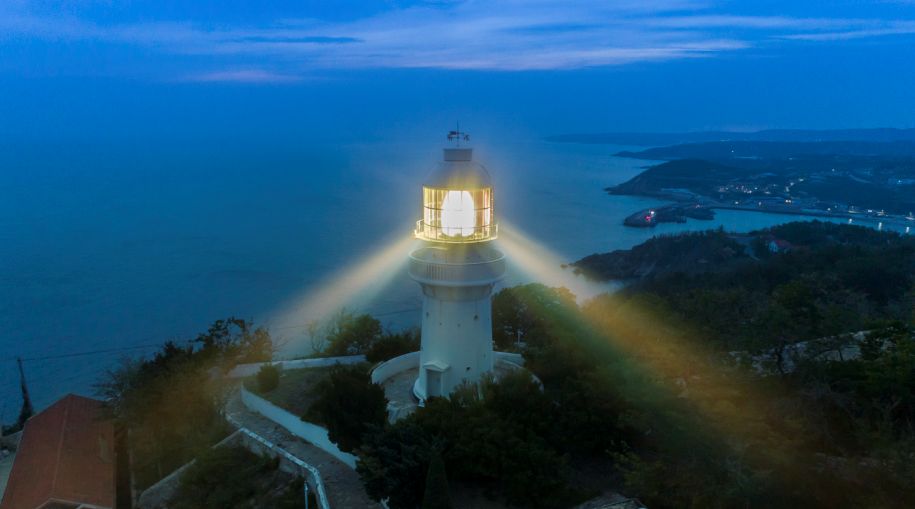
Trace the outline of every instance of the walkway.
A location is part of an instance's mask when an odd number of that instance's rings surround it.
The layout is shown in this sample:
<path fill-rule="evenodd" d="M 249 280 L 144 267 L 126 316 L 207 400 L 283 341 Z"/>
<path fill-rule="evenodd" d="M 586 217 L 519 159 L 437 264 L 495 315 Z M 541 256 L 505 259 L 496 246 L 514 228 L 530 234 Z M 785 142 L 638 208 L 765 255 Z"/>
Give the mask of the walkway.
<path fill-rule="evenodd" d="M 361 480 L 356 472 L 329 454 L 297 437 L 284 428 L 256 413 L 249 411 L 241 401 L 237 390 L 232 396 L 226 407 L 227 414 L 253 432 L 272 442 L 318 470 L 324 483 L 328 499 L 332 509 L 361 509 L 365 508 L 380 509 L 381 505 L 369 499 L 364 490 Z"/>

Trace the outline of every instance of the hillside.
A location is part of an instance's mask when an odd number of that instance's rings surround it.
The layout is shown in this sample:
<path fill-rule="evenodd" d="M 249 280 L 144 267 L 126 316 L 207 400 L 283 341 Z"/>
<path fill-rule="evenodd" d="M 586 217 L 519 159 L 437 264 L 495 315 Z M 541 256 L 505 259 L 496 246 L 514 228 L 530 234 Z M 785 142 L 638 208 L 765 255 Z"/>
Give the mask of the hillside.
<path fill-rule="evenodd" d="M 669 146 L 651 148 L 639 151 L 622 151 L 617 156 L 651 160 L 664 160 L 698 158 L 716 161 L 725 161 L 745 159 L 746 163 L 769 159 L 778 159 L 809 158 L 813 156 L 856 156 L 865 158 L 882 157 L 915 157 L 915 141 L 874 142 L 855 140 L 842 141 L 794 142 L 754 141 L 722 141 L 680 144 Z"/>
<path fill-rule="evenodd" d="M 650 294 L 660 298 L 683 318 L 705 329 L 709 341 L 754 343 L 769 335 L 775 322 L 779 334 L 799 340 L 864 329 L 871 323 L 889 320 L 909 320 L 915 286 L 915 238 L 863 227 L 814 221 L 790 223 L 742 235 L 730 235 L 717 231 L 657 237 L 631 249 L 588 256 L 572 264 L 579 272 L 596 279 L 635 279 L 623 292 L 629 294 Z M 769 251 L 768 243 L 775 239 L 786 241 L 790 247 L 786 252 L 776 254 Z"/>
<path fill-rule="evenodd" d="M 681 273 L 694 274 L 712 271 L 718 271 L 750 258 L 745 247 L 721 231 L 698 232 L 671 236 L 659 236 L 628 250 L 619 250 L 608 253 L 590 255 L 572 264 L 575 271 L 595 279 L 606 280 L 622 280 L 673 273 Z"/>
<path fill-rule="evenodd" d="M 674 197 L 684 191 L 712 204 L 750 208 L 778 206 L 822 213 L 855 213 L 867 209 L 902 215 L 915 210 L 915 142 L 902 141 L 882 143 L 856 141 L 803 143 L 728 141 L 690 144 L 653 148 L 637 152 L 620 152 L 620 156 L 666 161 L 650 167 L 630 180 L 606 190 L 612 194 Z"/>
<path fill-rule="evenodd" d="M 819 222 L 798 222 L 740 235 L 711 232 L 655 238 L 631 250 L 592 256 L 576 263 L 607 276 L 636 275 L 622 291 L 596 296 L 578 307 L 569 291 L 534 284 L 502 290 L 493 300 L 494 335 L 506 345 L 524 337 L 526 367 L 536 374 L 545 387 L 515 400 L 501 399 L 493 408 L 510 415 L 512 423 L 527 422 L 526 444 L 549 444 L 548 451 L 570 454 L 570 466 L 599 464 L 600 458 L 584 456 L 581 451 L 604 451 L 602 471 L 620 473 L 606 484 L 655 508 L 706 507 L 908 507 L 913 495 L 913 421 L 915 414 L 915 333 L 911 326 L 915 280 L 915 238 L 861 227 Z M 574 414 L 574 425 L 561 433 L 562 441 L 546 433 L 556 425 L 540 426 L 545 411 L 557 415 L 556 424 Z M 469 418 L 445 409 L 425 421 L 434 424 Z M 767 241 L 773 238 L 791 243 L 784 252 L 769 253 Z M 477 419 L 486 430 L 485 437 L 504 423 Z M 731 251 L 735 253 L 719 263 L 697 263 Z M 555 400 L 543 401 L 541 394 L 554 395 Z"/>

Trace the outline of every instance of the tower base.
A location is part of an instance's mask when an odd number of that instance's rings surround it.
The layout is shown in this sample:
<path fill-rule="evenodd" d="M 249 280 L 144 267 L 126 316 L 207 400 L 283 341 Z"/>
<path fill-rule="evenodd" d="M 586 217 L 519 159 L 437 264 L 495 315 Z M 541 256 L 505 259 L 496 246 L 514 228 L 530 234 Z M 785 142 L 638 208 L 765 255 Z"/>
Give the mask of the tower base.
<path fill-rule="evenodd" d="M 419 399 L 448 396 L 452 391 L 464 384 L 475 384 L 493 369 L 491 302 L 492 289 L 504 274 L 504 256 L 487 243 L 471 245 L 431 246 L 416 250 L 411 254 L 410 276 L 422 286 L 423 295 L 421 347 L 417 379 L 414 385 L 414 392 Z"/>

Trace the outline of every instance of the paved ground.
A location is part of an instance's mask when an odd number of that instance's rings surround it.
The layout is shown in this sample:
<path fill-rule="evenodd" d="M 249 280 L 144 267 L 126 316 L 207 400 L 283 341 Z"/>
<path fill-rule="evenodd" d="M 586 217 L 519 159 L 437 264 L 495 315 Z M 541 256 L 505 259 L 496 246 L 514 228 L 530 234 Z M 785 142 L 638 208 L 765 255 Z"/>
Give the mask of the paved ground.
<path fill-rule="evenodd" d="M 272 442 L 317 469 L 322 477 L 330 504 L 333 509 L 343 509 L 382 508 L 380 504 L 371 501 L 365 493 L 360 478 L 356 472 L 329 454 L 293 435 L 284 428 L 256 413 L 250 411 L 244 406 L 236 391 L 225 409 L 230 416 L 253 432 Z"/>
<path fill-rule="evenodd" d="M 412 413 L 418 406 L 418 402 L 413 395 L 412 389 L 414 383 L 418 376 L 418 367 L 406 370 L 398 373 L 382 383 L 383 390 L 388 401 L 388 419 L 391 423 Z"/>

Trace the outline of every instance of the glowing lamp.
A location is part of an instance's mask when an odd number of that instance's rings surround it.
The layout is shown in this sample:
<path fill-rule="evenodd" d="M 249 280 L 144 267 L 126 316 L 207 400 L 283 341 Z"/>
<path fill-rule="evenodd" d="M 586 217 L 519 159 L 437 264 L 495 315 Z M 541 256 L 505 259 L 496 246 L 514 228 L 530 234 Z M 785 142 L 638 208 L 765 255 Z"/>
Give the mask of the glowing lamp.
<path fill-rule="evenodd" d="M 488 241 L 497 238 L 497 228 L 493 214 L 493 193 L 490 175 L 482 165 L 472 161 L 472 148 L 446 148 L 444 152 L 444 159 L 423 185 L 423 217 L 417 224 L 415 232 L 417 238 L 428 241 L 450 243 L 464 243 Z"/>
<path fill-rule="evenodd" d="M 441 225 L 443 233 L 448 236 L 453 236 L 468 237 L 473 235 L 476 225 L 475 211 L 473 197 L 469 191 L 456 191 L 452 190 L 447 192 L 441 206 Z"/>

